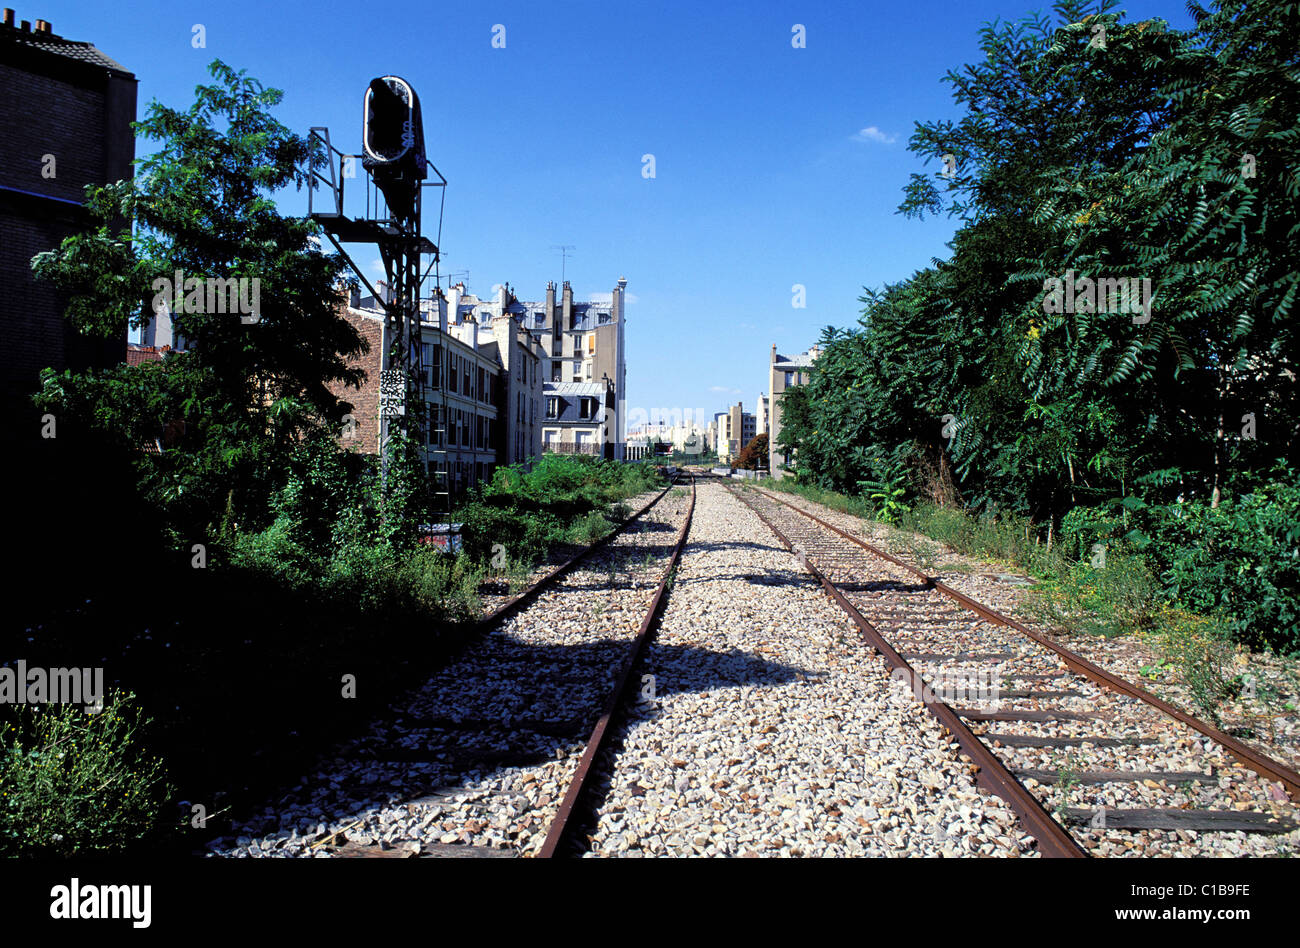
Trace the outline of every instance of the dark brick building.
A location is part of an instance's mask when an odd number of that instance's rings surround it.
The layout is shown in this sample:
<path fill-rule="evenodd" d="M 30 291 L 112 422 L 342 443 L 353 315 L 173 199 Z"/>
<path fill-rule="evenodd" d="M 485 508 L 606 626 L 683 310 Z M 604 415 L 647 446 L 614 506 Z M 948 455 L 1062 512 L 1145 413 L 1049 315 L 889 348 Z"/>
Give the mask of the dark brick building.
<path fill-rule="evenodd" d="M 130 178 L 135 140 L 129 124 L 136 118 L 137 80 L 130 72 L 87 42 L 75 42 L 56 35 L 45 20 L 15 22 L 14 11 L 6 8 L 0 31 L 0 233 L 0 401 L 6 421 L 18 421 L 20 431 L 36 430 L 37 416 L 28 396 L 38 388 L 40 370 L 114 365 L 122 362 L 126 346 L 126 326 L 120 338 L 107 341 L 79 336 L 63 318 L 64 302 L 48 283 L 34 280 L 30 259 L 39 252 L 52 249 L 84 223 L 84 186 Z"/>

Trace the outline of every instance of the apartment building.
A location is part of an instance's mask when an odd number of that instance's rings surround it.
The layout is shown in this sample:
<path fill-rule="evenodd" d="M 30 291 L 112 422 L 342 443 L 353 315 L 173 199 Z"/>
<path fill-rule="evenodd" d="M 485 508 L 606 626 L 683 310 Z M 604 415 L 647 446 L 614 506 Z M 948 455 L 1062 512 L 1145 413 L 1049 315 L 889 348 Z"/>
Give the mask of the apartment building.
<path fill-rule="evenodd" d="M 756 419 L 754 414 L 744 411 L 742 403 L 738 402 L 727 411 L 715 416 L 717 427 L 717 451 L 720 461 L 726 463 L 734 462 L 742 450 L 756 435 Z"/>
<path fill-rule="evenodd" d="M 772 477 L 779 478 L 783 475 L 782 467 L 790 464 L 793 458 L 776 443 L 781 430 L 781 412 L 780 401 L 782 393 L 796 386 L 807 384 L 811 377 L 812 368 L 821 351 L 817 345 L 796 356 L 785 356 L 778 353 L 775 344 L 772 345 L 769 371 L 769 467 Z"/>
<path fill-rule="evenodd" d="M 520 318 L 525 329 L 539 342 L 543 355 L 543 393 L 547 406 L 542 435 L 543 450 L 565 453 L 590 453 L 617 460 L 625 459 L 626 381 L 624 338 L 626 278 L 620 277 L 607 302 L 575 300 L 570 284 L 565 280 L 557 300 L 555 282 L 548 282 L 544 302 L 515 302 L 508 310 Z"/>
<path fill-rule="evenodd" d="M 503 412 L 502 425 L 501 463 L 527 465 L 542 452 L 543 371 L 542 346 L 522 325 L 522 308 L 507 284 L 498 285 L 494 297 L 480 300 L 460 283 L 422 304 L 422 308 L 442 331 L 482 351 L 494 351 L 500 366 L 500 404 Z"/>
<path fill-rule="evenodd" d="M 769 399 L 765 393 L 760 393 L 757 399 L 756 405 L 755 416 L 756 424 L 755 429 L 756 435 L 760 435 L 768 433 L 769 423 Z"/>
<path fill-rule="evenodd" d="M 498 464 L 524 463 L 540 454 L 541 366 L 537 345 L 508 315 L 481 326 L 480 320 L 490 317 L 493 305 L 464 294 L 461 287 L 421 302 L 426 430 L 422 432 L 430 474 L 455 495 L 490 477 Z M 345 428 L 344 439 L 365 453 L 379 453 L 379 372 L 389 339 L 382 305 L 372 298 L 352 298 L 343 314 L 369 343 L 371 351 L 353 361 L 367 372 L 361 391 L 337 386 L 334 392 L 353 405 L 352 424 Z"/>
<path fill-rule="evenodd" d="M 626 279 L 620 277 L 608 301 L 577 301 L 567 280 L 560 289 L 553 282 L 548 283 L 543 301 L 521 301 L 508 284 L 497 285 L 494 297 L 484 301 L 469 293 L 461 283 L 447 291 L 446 309 L 452 328 L 472 318 L 482 332 L 486 326 L 506 325 L 498 321 L 509 318 L 530 339 L 538 358 L 542 389 L 538 405 L 528 408 L 529 427 L 535 414 L 538 428 L 535 454 L 544 451 L 593 454 L 612 459 L 625 458 L 626 433 L 624 336 Z"/>
<path fill-rule="evenodd" d="M 701 453 L 706 449 L 706 429 L 694 423 L 675 424 L 647 423 L 628 433 L 629 444 L 634 437 L 640 439 L 649 439 L 654 442 L 671 444 L 673 450 L 678 452 Z"/>
<path fill-rule="evenodd" d="M 15 22 L 15 11 L 5 8 L 0 33 L 0 121 L 0 255 L 0 333 L 7 342 L 0 356 L 0 408 L 9 420 L 32 419 L 19 425 L 23 434 L 39 432 L 38 415 L 29 398 L 39 387 L 39 372 L 47 366 L 57 370 L 108 367 L 121 363 L 127 341 L 125 323 L 118 339 L 106 340 L 79 335 L 64 317 L 65 299 L 50 283 L 35 280 L 30 261 L 35 254 L 57 248 L 64 238 L 83 229 L 90 221 L 83 206 L 85 185 L 101 185 L 133 177 L 134 136 L 130 123 L 136 119 L 137 81 L 132 73 L 90 43 L 60 37 L 46 20 Z"/>

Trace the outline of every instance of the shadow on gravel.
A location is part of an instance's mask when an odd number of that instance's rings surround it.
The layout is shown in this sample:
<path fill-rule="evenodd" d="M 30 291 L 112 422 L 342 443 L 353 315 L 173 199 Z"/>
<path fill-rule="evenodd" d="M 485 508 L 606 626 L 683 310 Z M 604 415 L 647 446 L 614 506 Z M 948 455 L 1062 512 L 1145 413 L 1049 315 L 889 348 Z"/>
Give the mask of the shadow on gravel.
<path fill-rule="evenodd" d="M 693 554 L 703 552 L 730 551 L 745 549 L 766 552 L 785 552 L 784 548 L 774 541 L 770 543 L 762 543 L 750 541 L 703 542 L 692 540 L 687 544 L 687 551 Z"/>
<path fill-rule="evenodd" d="M 892 591 L 907 593 L 914 593 L 929 589 L 929 585 L 917 579 L 911 582 L 902 582 L 894 580 L 885 580 L 854 582 L 835 579 L 835 586 L 844 592 L 869 592 Z"/>
<path fill-rule="evenodd" d="M 327 752 L 297 786 L 281 788 L 235 818 L 242 825 L 238 834 L 260 837 L 298 831 L 300 836 L 321 824 L 349 824 L 372 808 L 435 803 L 505 769 L 535 766 L 582 749 L 604 708 L 629 649 L 640 614 L 629 611 L 627 637 L 575 645 L 528 645 L 499 628 L 469 642 L 459 655 L 424 685 L 389 705 L 388 713 L 370 723 L 368 734 Z M 644 675 L 653 675 L 656 701 L 679 692 L 783 684 L 815 677 L 806 670 L 738 651 L 718 652 L 692 645 L 654 646 L 652 665 L 644 654 L 630 677 L 629 693 L 619 714 L 645 715 L 648 705 L 637 703 Z M 583 613 L 555 611 L 557 622 L 582 623 Z M 222 849 L 233 844 L 232 831 L 223 827 Z M 566 586 L 562 595 L 578 595 L 579 591 Z M 591 799 L 602 799 L 605 791 L 597 788 Z M 537 800 L 538 808 L 559 802 Z M 511 789 L 503 797 L 517 798 Z"/>

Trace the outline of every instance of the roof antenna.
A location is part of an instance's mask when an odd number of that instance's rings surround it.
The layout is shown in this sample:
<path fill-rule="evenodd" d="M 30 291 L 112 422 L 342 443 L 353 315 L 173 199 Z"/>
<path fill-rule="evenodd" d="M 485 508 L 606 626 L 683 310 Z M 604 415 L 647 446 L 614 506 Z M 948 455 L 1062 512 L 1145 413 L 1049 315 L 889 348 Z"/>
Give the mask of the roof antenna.
<path fill-rule="evenodd" d="M 577 247 L 574 245 L 552 245 L 550 249 L 556 249 L 561 250 L 562 256 L 562 286 L 565 279 L 567 256 Z"/>

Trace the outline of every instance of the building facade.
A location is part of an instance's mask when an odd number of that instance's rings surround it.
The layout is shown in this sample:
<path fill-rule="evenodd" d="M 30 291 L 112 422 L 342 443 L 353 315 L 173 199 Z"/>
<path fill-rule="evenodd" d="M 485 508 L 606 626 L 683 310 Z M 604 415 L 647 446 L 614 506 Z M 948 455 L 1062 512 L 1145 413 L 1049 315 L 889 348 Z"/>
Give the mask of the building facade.
<path fill-rule="evenodd" d="M 421 432 L 429 472 L 438 488 L 457 494 L 491 477 L 498 464 L 528 463 L 541 453 L 540 432 L 541 372 L 538 347 L 509 315 L 482 326 L 479 321 L 490 316 L 491 306 L 455 290 L 421 302 L 426 430 Z M 367 375 L 360 390 L 337 386 L 334 393 L 354 407 L 343 431 L 343 443 L 366 453 L 379 453 L 379 377 L 383 353 L 389 342 L 383 307 L 370 297 L 349 302 L 343 315 L 371 345 L 368 353 L 351 361 Z"/>
<path fill-rule="evenodd" d="M 543 451 L 596 454 L 616 461 L 625 459 L 626 429 L 626 370 L 624 342 L 626 279 L 620 277 L 608 302 L 576 301 L 569 283 L 564 282 L 557 300 L 555 283 L 548 283 L 544 302 L 514 301 L 508 308 L 542 347 L 543 392 L 547 406 L 542 435 Z"/>
<path fill-rule="evenodd" d="M 622 461 L 626 453 L 626 370 L 624 342 L 626 279 L 620 277 L 608 301 L 576 301 L 568 281 L 559 288 L 549 282 L 543 301 L 521 301 L 507 283 L 496 286 L 493 298 L 482 301 L 459 284 L 447 290 L 447 310 L 452 327 L 472 316 L 479 327 L 496 326 L 498 320 L 509 317 L 531 339 L 538 357 L 542 389 L 539 403 L 529 416 L 537 415 L 539 451 L 591 454 Z"/>
<path fill-rule="evenodd" d="M 39 416 L 31 402 L 42 368 L 68 369 L 105 368 L 122 363 L 128 328 L 123 324 L 120 337 L 108 341 L 79 335 L 64 317 L 65 300 L 50 283 L 35 280 L 30 261 L 35 254 L 57 248 L 64 238 L 83 229 L 91 221 L 83 206 L 84 188 L 132 178 L 137 81 L 133 74 L 88 42 L 71 41 L 56 34 L 45 20 L 15 22 L 14 12 L 6 8 L 0 30 L 0 152 L 0 252 L 0 330 L 7 343 L 0 357 L 0 406 L 9 420 L 30 416 L 34 433 Z"/>
<path fill-rule="evenodd" d="M 781 428 L 781 395 L 789 389 L 806 384 L 810 379 L 813 366 L 820 353 L 820 348 L 816 346 L 796 356 L 789 357 L 779 354 L 773 343 L 769 369 L 769 469 L 773 478 L 783 477 L 783 467 L 793 462 L 793 457 L 782 449 L 777 443 Z"/>
<path fill-rule="evenodd" d="M 756 419 L 754 414 L 744 411 L 743 404 L 738 402 L 727 411 L 716 416 L 717 430 L 717 451 L 720 462 L 733 464 L 745 446 L 756 436 Z"/>

